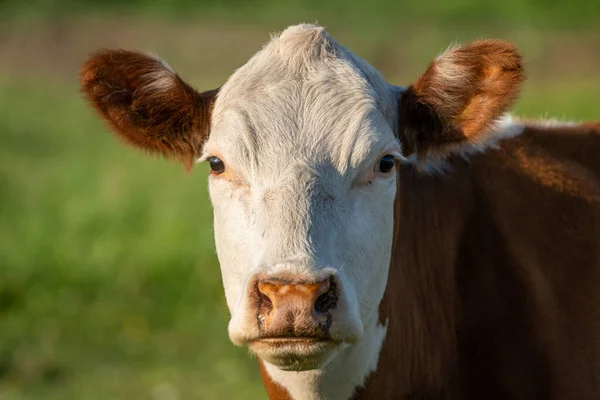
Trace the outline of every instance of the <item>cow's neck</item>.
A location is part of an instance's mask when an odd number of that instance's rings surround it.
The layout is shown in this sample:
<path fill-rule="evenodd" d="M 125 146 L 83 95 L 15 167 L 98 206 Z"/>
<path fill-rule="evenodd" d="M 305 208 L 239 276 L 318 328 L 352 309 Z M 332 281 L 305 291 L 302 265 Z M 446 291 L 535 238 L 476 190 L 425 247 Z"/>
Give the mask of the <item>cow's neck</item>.
<path fill-rule="evenodd" d="M 364 387 L 357 391 L 355 399 L 442 399 L 455 383 L 457 341 L 456 336 L 458 297 L 455 276 L 455 266 L 458 255 L 461 234 L 470 206 L 472 188 L 467 164 L 460 161 L 453 168 L 453 173 L 443 177 L 416 175 L 409 169 L 401 169 L 399 190 L 395 206 L 395 237 L 387 288 L 379 309 L 381 321 L 387 321 L 388 330 L 376 371 L 369 377 Z"/>
<path fill-rule="evenodd" d="M 289 371 L 283 371 L 271 365 L 261 362 L 261 371 L 264 383 L 271 400 L 295 399 L 310 400 L 324 399 L 333 400 L 347 400 L 354 394 L 357 388 L 365 384 L 367 377 L 377 368 L 378 359 L 387 328 L 379 323 L 379 316 L 375 314 L 370 322 L 365 325 L 365 331 L 361 341 L 351 346 L 341 349 L 334 359 L 322 369 L 301 372 Z"/>

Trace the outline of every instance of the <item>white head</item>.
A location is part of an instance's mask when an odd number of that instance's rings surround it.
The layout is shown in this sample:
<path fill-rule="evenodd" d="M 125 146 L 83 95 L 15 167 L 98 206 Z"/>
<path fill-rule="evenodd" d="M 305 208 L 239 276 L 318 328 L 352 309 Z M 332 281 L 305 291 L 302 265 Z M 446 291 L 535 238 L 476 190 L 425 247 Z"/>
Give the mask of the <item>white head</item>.
<path fill-rule="evenodd" d="M 195 160 L 211 162 L 210 195 L 214 207 L 215 237 L 227 302 L 231 315 L 228 334 L 235 344 L 246 345 L 267 363 L 281 369 L 301 370 L 323 368 L 341 352 L 362 342 L 365 330 L 378 322 L 378 306 L 386 289 L 392 247 L 398 162 L 414 156 L 417 167 L 427 160 L 439 160 L 454 152 L 485 143 L 493 124 L 514 97 L 520 78 L 520 62 L 512 47 L 502 42 L 480 42 L 465 48 L 453 49 L 435 61 L 419 81 L 405 91 L 386 82 L 376 70 L 333 40 L 321 27 L 301 25 L 285 29 L 233 75 L 219 90 L 197 94 L 161 61 L 136 53 L 109 50 L 92 56 L 82 69 L 82 90 L 118 134 L 134 145 L 184 160 L 188 165 Z M 496 59 L 515 63 L 510 69 Z M 486 93 L 486 85 L 495 87 Z"/>
<path fill-rule="evenodd" d="M 401 147 L 395 136 L 394 108 L 399 92 L 385 83 L 378 73 L 340 46 L 319 27 L 300 26 L 287 29 L 234 74 L 221 89 L 213 110 L 211 133 L 205 145 L 202 158 L 223 163 L 224 172 L 210 176 L 210 192 L 214 210 L 216 243 L 228 305 L 232 314 L 229 330 L 230 337 L 235 344 L 249 344 L 258 355 L 285 368 L 314 368 L 327 359 L 340 343 L 360 341 L 366 321 L 376 318 L 377 308 L 385 289 L 392 242 L 393 206 L 396 189 L 394 158 L 401 155 Z M 255 341 L 261 337 L 311 337 L 332 339 L 327 345 L 302 346 L 302 357 L 293 357 L 300 345 L 276 347 Z M 289 285 L 323 282 L 329 287 L 313 286 L 297 296 L 308 296 L 305 304 L 290 293 L 276 293 L 303 286 Z M 280 284 L 265 290 L 259 284 L 264 281 Z M 315 360 L 305 357 L 313 347 L 317 351 Z M 330 302 L 329 306 L 319 308 L 319 302 Z"/>

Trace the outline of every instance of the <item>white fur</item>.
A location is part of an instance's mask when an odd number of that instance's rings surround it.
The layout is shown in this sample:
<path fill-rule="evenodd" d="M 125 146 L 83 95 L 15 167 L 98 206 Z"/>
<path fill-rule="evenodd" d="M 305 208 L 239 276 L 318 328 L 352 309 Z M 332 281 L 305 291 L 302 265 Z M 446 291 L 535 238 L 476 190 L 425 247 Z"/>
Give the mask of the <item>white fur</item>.
<path fill-rule="evenodd" d="M 144 81 L 144 85 L 140 87 L 140 91 L 145 94 L 149 95 L 167 92 L 173 88 L 175 84 L 176 75 L 168 69 L 161 69 L 145 74 L 143 77 Z"/>
<path fill-rule="evenodd" d="M 573 127 L 580 126 L 581 122 L 570 121 L 553 118 L 547 119 L 549 118 L 542 118 L 532 121 L 528 121 L 527 125 L 549 128 Z"/>
<path fill-rule="evenodd" d="M 388 327 L 380 325 L 375 318 L 366 329 L 365 338 L 355 346 L 349 347 L 322 369 L 316 370 L 296 372 L 292 371 L 283 371 L 273 365 L 265 364 L 266 369 L 273 380 L 287 390 L 294 400 L 317 400 L 321 399 L 334 400 L 344 400 L 350 398 L 358 387 L 362 387 L 370 373 L 376 370 L 380 352 Z"/>
<path fill-rule="evenodd" d="M 401 147 L 395 136 L 398 89 L 386 83 L 376 70 L 338 44 L 319 27 L 303 25 L 289 28 L 269 43 L 245 65 L 235 72 L 221 89 L 214 107 L 210 138 L 205 145 L 203 159 L 216 154 L 225 161 L 227 178 L 211 177 L 209 187 L 214 210 L 215 237 L 227 302 L 231 315 L 229 334 L 234 344 L 243 345 L 259 334 L 254 311 L 248 301 L 249 285 L 256 274 L 291 274 L 311 278 L 335 274 L 339 282 L 339 302 L 332 313 L 331 335 L 343 342 L 319 369 L 305 373 L 285 372 L 269 364 L 268 373 L 286 386 L 288 376 L 295 398 L 347 398 L 375 367 L 385 330 L 376 325 L 379 304 L 386 288 L 393 233 L 393 206 L 396 190 L 395 172 L 385 175 L 374 173 L 379 159 L 383 154 L 401 154 Z"/>
<path fill-rule="evenodd" d="M 490 129 L 490 132 L 484 136 L 484 140 L 479 143 L 471 143 L 463 146 L 450 153 L 458 155 L 467 161 L 474 154 L 481 153 L 489 149 L 496 149 L 501 141 L 515 137 L 521 134 L 525 128 L 525 124 L 508 114 L 499 119 Z M 400 161 L 415 165 L 419 172 L 427 174 L 444 174 L 449 172 L 450 168 L 446 158 L 432 159 L 427 159 L 420 162 L 414 154 L 410 156 L 402 159 Z"/>
<path fill-rule="evenodd" d="M 140 91 L 145 94 L 149 95 L 166 92 L 173 88 L 176 80 L 176 73 L 167 62 L 163 60 L 156 55 L 148 52 L 147 56 L 152 58 L 157 61 L 160 65 L 155 71 L 146 74 L 142 77 L 144 84 L 140 87 Z"/>

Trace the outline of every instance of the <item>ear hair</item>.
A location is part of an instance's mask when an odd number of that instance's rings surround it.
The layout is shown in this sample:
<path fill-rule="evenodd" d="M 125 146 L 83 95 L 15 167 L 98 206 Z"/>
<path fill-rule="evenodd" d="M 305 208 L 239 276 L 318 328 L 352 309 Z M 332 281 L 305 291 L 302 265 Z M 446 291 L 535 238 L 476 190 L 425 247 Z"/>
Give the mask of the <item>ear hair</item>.
<path fill-rule="evenodd" d="M 399 120 L 402 132 L 401 140 L 407 156 L 414 152 L 419 160 L 426 156 L 441 157 L 466 143 L 475 144 L 482 144 L 493 125 L 513 103 L 517 96 L 524 78 L 522 57 L 511 43 L 499 40 L 482 40 L 463 47 L 452 47 L 432 62 L 423 75 L 401 95 L 399 103 Z"/>
<path fill-rule="evenodd" d="M 219 89 L 199 93 L 186 83 L 167 65 L 157 58 L 140 53 L 122 50 L 102 50 L 91 55 L 83 65 L 80 72 L 80 89 L 84 96 L 115 132 L 124 142 L 149 152 L 181 160 L 188 169 L 199 155 L 203 144 L 209 133 L 211 111 Z"/>

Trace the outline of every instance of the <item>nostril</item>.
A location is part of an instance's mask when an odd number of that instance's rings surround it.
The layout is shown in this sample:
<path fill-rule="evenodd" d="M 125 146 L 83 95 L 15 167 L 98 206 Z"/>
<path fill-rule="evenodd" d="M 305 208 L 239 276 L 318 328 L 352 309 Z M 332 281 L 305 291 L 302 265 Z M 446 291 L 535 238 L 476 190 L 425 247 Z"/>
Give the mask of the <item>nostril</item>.
<path fill-rule="evenodd" d="M 334 308 L 336 303 L 336 299 L 332 292 L 328 291 L 318 297 L 314 308 L 317 313 L 325 313 L 330 310 Z"/>
<path fill-rule="evenodd" d="M 255 285 L 255 292 L 257 296 L 258 302 L 258 310 L 259 314 L 268 314 L 272 310 L 273 306 L 272 299 L 267 295 L 268 291 L 262 288 L 260 282 Z"/>
<path fill-rule="evenodd" d="M 317 313 L 323 314 L 335 308 L 337 301 L 337 290 L 335 281 L 332 276 L 329 280 L 328 290 L 319 296 L 315 302 L 314 308 Z"/>
<path fill-rule="evenodd" d="M 268 310 L 266 311 L 270 311 L 272 308 L 272 303 L 270 298 L 264 294 L 260 292 L 259 297 L 261 305 L 261 308 L 264 308 Z"/>

